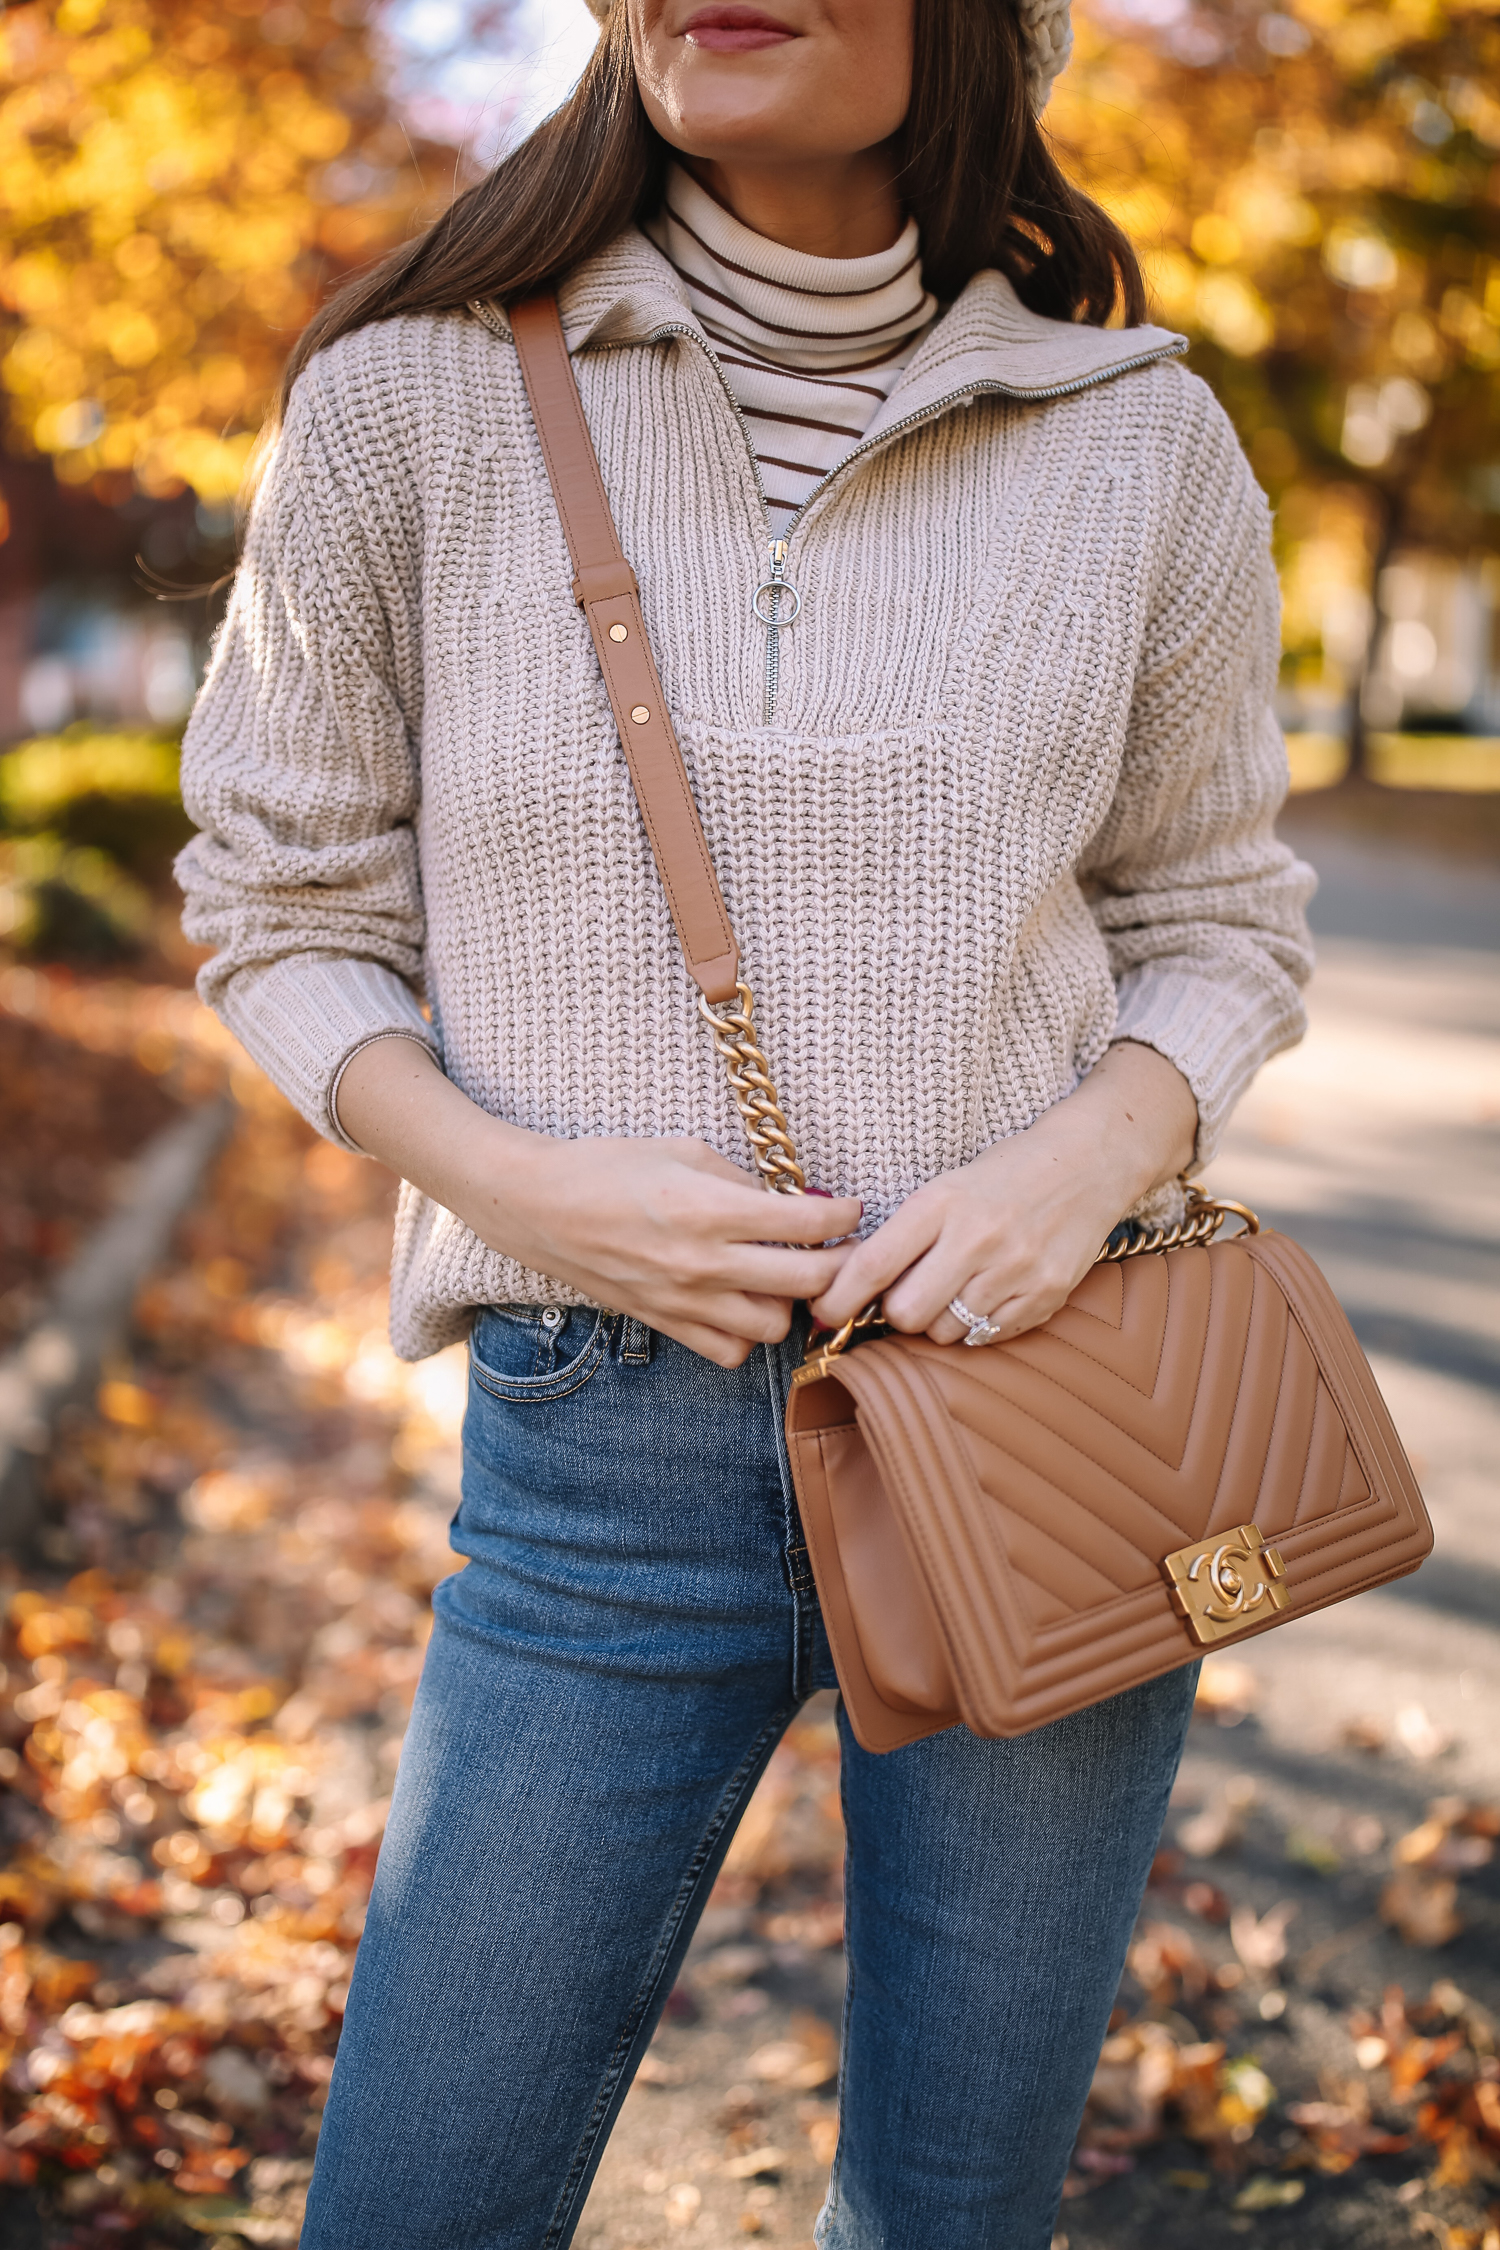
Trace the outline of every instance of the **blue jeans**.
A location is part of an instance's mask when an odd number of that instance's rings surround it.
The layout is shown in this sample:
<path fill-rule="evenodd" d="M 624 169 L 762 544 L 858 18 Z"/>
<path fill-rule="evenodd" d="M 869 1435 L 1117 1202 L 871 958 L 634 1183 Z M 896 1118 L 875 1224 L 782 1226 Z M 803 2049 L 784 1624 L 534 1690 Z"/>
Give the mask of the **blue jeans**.
<path fill-rule="evenodd" d="M 475 1325 L 456 1546 L 469 1566 L 443 1583 L 350 1994 L 302 2240 L 303 2250 L 559 2250 L 570 2241 L 610 2127 L 651 2036 L 735 1827 L 779 1737 L 810 1692 L 835 1684 L 780 1440 L 785 1387 L 801 1343 L 761 1349 L 729 1373 L 621 1315 L 487 1309 Z M 825 2250 L 1043 2250 L 1179 1758 L 1196 1680 L 1190 1667 L 1018 1740 L 982 1741 L 961 1727 L 879 1758 L 843 1734 L 849 1973 L 840 2092 L 841 2139 L 817 2239 Z"/>

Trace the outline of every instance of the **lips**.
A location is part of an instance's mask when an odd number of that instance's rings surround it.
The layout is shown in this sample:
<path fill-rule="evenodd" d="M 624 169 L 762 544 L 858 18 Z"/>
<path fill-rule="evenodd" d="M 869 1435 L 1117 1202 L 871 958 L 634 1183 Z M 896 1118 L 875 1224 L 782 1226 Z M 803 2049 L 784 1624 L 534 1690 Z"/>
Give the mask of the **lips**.
<path fill-rule="evenodd" d="M 792 28 L 760 8 L 727 0 L 725 4 L 712 5 L 696 10 L 685 27 L 685 36 L 695 45 L 709 52 L 728 53 L 752 52 L 784 43 L 800 35 Z"/>

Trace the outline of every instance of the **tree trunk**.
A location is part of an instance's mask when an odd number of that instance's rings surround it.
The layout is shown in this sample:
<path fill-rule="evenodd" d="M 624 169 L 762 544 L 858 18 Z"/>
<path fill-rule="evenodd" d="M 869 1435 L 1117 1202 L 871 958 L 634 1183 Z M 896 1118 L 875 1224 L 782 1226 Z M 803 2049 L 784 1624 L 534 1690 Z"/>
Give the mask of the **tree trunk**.
<path fill-rule="evenodd" d="M 1401 488 L 1372 483 L 1368 487 L 1380 511 L 1379 529 L 1370 574 L 1370 619 L 1364 654 L 1353 686 L 1348 721 L 1349 776 L 1371 779 L 1369 751 L 1364 711 L 1366 685 L 1373 671 L 1383 622 L 1379 600 L 1380 583 L 1404 530 L 1405 512 Z"/>

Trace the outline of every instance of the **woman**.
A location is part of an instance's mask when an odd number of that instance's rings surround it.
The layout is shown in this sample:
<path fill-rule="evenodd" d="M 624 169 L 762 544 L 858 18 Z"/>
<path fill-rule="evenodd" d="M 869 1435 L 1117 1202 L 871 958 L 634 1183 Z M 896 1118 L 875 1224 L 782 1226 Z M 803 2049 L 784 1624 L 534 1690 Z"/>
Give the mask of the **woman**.
<path fill-rule="evenodd" d="M 227 624 L 187 740 L 189 931 L 216 948 L 203 991 L 317 1128 L 404 1176 L 392 1295 L 396 1346 L 412 1358 L 471 1335 L 459 1574 L 445 1582 L 362 1943 L 303 2238 L 305 2250 L 532 2250 L 564 2244 L 746 1800 L 798 1704 L 834 1679 L 781 1447 L 781 1406 L 808 1330 L 878 1297 L 899 1330 L 1014 1335 L 1055 1310 L 1124 1213 L 1165 1209 L 1261 1060 L 1299 1035 L 1308 876 L 1272 838 L 1285 761 L 1270 709 L 1278 632 L 1265 509 L 1221 412 L 1148 325 L 1130 246 L 1056 170 L 1034 114 L 1067 50 L 1066 0 L 773 1 L 617 0 L 574 99 L 429 233 L 329 307 L 303 339 Z M 1186 1670 L 1015 1742 L 956 1729 L 883 1758 L 844 1738 L 849 1957 L 839 2148 L 818 2239 L 829 2250 L 1042 2250 L 1172 1782 L 1194 1687 Z M 593 436 L 802 1156 L 825 1197 L 764 1204 L 677 950 L 585 628 L 502 308 L 554 283 Z"/>

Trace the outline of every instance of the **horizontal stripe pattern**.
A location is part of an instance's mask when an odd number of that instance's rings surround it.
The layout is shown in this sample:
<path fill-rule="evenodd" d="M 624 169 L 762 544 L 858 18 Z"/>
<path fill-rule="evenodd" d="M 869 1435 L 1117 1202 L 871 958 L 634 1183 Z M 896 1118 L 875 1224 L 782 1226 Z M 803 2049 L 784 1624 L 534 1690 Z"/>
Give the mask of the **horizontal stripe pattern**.
<path fill-rule="evenodd" d="M 681 166 L 671 166 L 662 207 L 645 228 L 683 282 L 693 313 L 709 337 L 742 412 L 762 474 L 773 530 L 780 533 L 815 488 L 857 445 L 914 354 L 938 309 L 923 285 L 917 225 L 911 219 L 890 249 L 863 259 L 829 259 L 798 252 L 754 234 L 714 201 Z"/>

